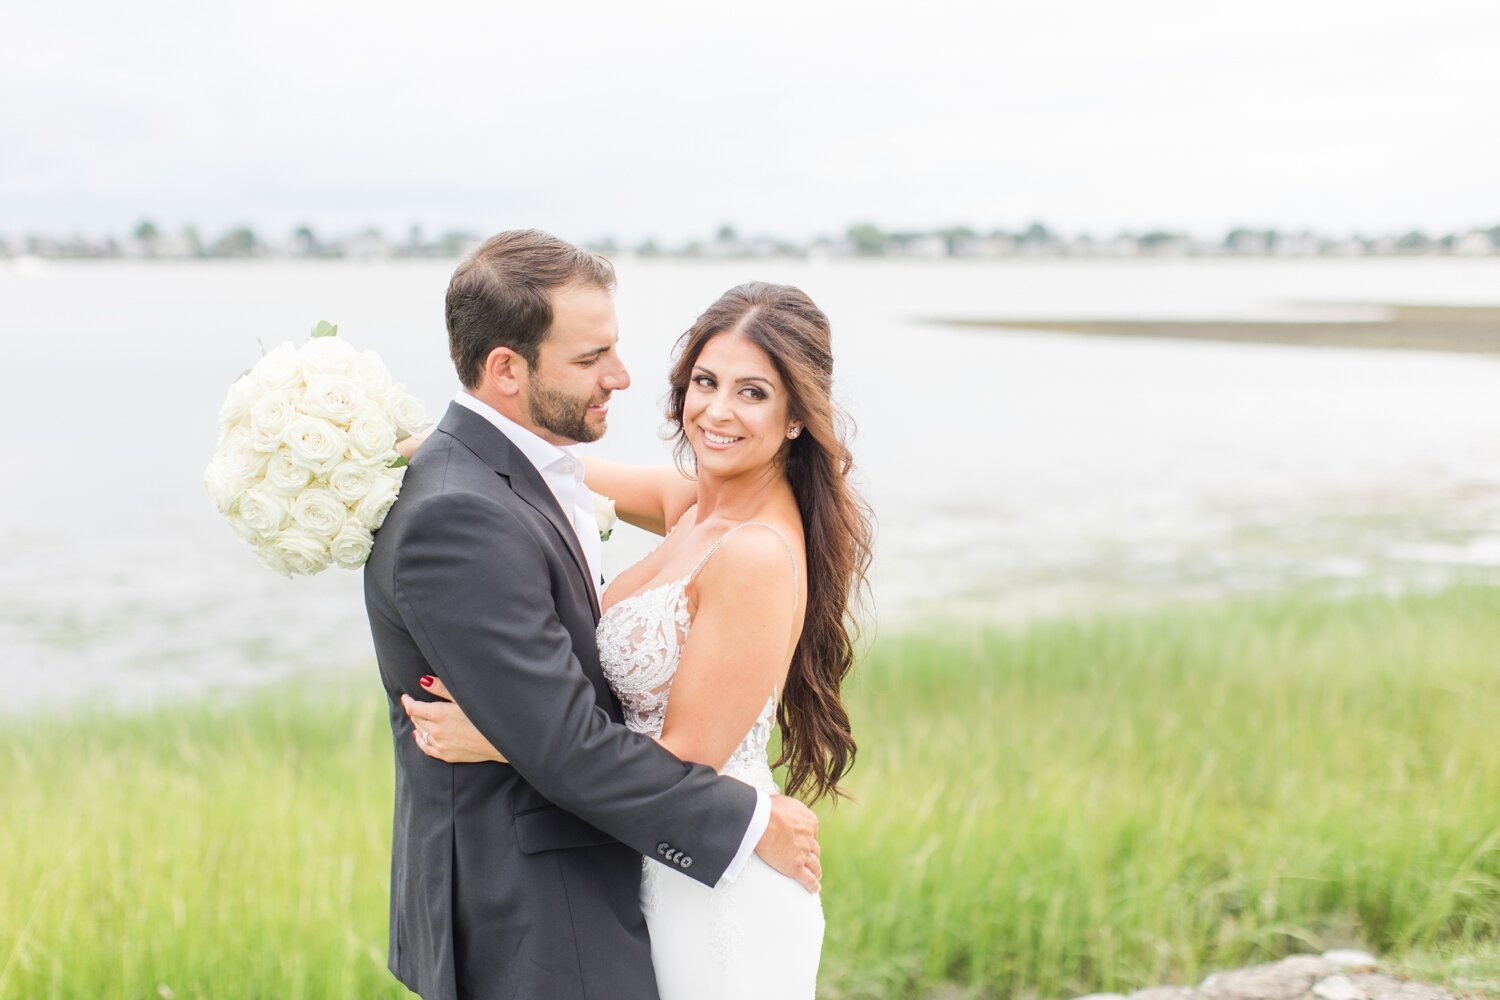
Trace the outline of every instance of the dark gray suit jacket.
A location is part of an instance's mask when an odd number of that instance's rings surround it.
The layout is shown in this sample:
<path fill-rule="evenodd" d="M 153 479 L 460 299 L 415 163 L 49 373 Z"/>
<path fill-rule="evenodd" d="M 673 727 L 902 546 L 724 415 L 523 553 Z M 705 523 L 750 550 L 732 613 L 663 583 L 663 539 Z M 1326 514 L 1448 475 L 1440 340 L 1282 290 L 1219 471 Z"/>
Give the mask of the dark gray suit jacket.
<path fill-rule="evenodd" d="M 715 884 L 737 851 L 756 804 L 752 788 L 702 766 L 683 763 L 651 740 L 628 731 L 599 665 L 595 639 L 597 600 L 577 538 L 538 472 L 500 431 L 472 411 L 453 404 L 407 470 L 400 497 L 379 531 L 364 574 L 366 602 L 393 732 L 395 781 L 389 966 L 400 981 L 428 1000 L 483 998 L 572 1000 L 656 1000 L 649 939 L 637 898 L 642 854 L 670 862 L 705 885 Z M 428 697 L 418 683 L 422 674 L 439 675 L 480 730 L 511 762 L 448 765 L 420 753 L 398 696 Z"/>

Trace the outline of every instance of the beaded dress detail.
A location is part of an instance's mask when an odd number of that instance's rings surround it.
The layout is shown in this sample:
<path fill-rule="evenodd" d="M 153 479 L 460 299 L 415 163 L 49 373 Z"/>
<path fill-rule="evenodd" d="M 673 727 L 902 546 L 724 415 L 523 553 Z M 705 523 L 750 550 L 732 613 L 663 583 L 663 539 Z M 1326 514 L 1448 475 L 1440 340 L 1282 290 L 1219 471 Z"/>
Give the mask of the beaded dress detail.
<path fill-rule="evenodd" d="M 636 732 L 656 737 L 661 736 L 672 681 L 691 627 L 686 587 L 726 540 L 744 528 L 757 525 L 777 533 L 793 562 L 795 602 L 796 566 L 790 543 L 778 529 L 763 522 L 751 521 L 738 524 L 725 533 L 685 576 L 621 599 L 602 616 L 596 631 L 601 666 L 610 685 L 621 702 L 626 726 Z M 777 694 L 773 690 L 754 725 L 721 771 L 769 794 L 778 793 L 768 762 L 767 749 L 774 724 Z"/>

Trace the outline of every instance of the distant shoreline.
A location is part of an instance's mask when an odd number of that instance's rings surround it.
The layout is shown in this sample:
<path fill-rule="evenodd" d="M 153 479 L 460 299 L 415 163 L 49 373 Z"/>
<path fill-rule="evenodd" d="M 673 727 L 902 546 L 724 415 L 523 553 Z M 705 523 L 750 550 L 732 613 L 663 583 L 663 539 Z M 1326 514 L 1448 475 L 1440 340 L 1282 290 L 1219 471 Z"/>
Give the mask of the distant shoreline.
<path fill-rule="evenodd" d="M 1500 306 L 1443 306 L 1387 305 L 1388 319 L 1377 321 L 1289 321 L 1199 320 L 1096 320 L 985 318 L 928 318 L 924 322 L 957 328 L 1065 333 L 1090 336 L 1137 337 L 1325 348 L 1353 348 L 1431 351 L 1451 353 L 1500 355 Z"/>

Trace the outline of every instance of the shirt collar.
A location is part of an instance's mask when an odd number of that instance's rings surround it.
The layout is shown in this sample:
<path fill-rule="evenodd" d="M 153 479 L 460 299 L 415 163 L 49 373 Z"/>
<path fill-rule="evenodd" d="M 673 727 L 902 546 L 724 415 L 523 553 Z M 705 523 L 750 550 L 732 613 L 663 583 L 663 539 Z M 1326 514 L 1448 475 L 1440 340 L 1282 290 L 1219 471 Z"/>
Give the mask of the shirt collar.
<path fill-rule="evenodd" d="M 539 472 L 564 462 L 569 473 L 581 472 L 581 463 L 568 450 L 552 444 L 525 427 L 507 417 L 491 406 L 465 391 L 460 391 L 455 398 L 456 403 L 483 417 L 506 436 Z"/>

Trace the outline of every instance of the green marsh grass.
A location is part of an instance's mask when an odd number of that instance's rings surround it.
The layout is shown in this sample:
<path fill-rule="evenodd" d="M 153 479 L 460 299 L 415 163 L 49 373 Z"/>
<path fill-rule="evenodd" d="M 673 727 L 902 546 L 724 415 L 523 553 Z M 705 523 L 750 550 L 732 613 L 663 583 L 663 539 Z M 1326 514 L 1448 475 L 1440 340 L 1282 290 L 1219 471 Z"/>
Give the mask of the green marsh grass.
<path fill-rule="evenodd" d="M 1335 600 L 1294 597 L 1035 624 L 1015 632 L 957 627 L 879 637 L 847 691 L 862 750 L 847 786 L 856 801 L 822 807 L 827 935 L 820 992 L 825 998 L 1066 996 L 1091 990 L 1194 981 L 1213 969 L 1350 943 L 1372 948 L 1408 970 L 1487 990 L 1500 956 L 1500 590 L 1467 587 L 1429 596 Z M 9 726 L 0 751 L 0 997 L 405 997 L 384 968 L 390 781 L 389 733 L 371 667 L 365 674 L 257 695 L 234 705 L 191 704 L 134 715 L 36 719 Z"/>
<path fill-rule="evenodd" d="M 902 995 L 945 981 L 969 987 L 979 996 L 1058 995 L 1196 981 L 1210 970 L 1350 943 L 1397 955 L 1420 949 L 1465 954 L 1500 942 L 1500 592 L 1477 588 L 1399 599 L 1297 600 L 1172 609 L 1137 616 L 1040 623 L 1016 634 L 949 631 L 878 641 L 851 691 L 862 746 L 851 789 L 859 801 L 826 814 L 827 995 L 839 997 Z"/>

